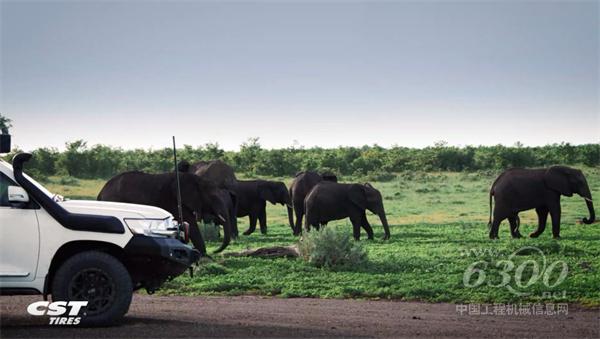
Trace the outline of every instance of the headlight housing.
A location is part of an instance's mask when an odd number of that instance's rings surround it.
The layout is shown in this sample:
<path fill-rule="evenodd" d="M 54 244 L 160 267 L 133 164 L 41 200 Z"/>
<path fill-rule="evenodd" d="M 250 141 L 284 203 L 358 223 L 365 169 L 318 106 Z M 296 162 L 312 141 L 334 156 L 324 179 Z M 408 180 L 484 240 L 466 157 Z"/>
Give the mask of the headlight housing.
<path fill-rule="evenodd" d="M 137 234 L 149 236 L 164 236 L 173 237 L 177 235 L 178 231 L 178 227 L 173 221 L 171 217 L 163 219 L 137 218 L 125 218 L 124 220 L 126 224 L 133 234 Z"/>

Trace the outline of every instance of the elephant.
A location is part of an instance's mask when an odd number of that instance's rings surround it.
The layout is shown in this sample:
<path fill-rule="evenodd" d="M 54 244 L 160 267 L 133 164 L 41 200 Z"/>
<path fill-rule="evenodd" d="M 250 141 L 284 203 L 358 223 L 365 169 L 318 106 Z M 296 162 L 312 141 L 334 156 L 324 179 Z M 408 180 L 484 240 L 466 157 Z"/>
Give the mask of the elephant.
<path fill-rule="evenodd" d="M 222 190 L 219 194 L 226 203 L 229 219 L 231 221 L 232 237 L 237 239 L 238 233 L 236 212 L 237 204 L 237 199 L 234 191 L 237 181 L 233 168 L 221 160 L 199 161 L 192 164 L 184 160 L 178 163 L 178 170 L 182 172 L 194 174 L 201 178 L 214 183 L 218 188 Z M 206 215 L 203 219 L 203 221 L 222 225 L 222 222 L 213 215 Z"/>
<path fill-rule="evenodd" d="M 337 177 L 332 173 L 326 173 L 320 174 L 313 171 L 305 171 L 303 172 L 298 172 L 292 182 L 289 188 L 292 203 L 293 211 L 296 215 L 296 222 L 294 223 L 292 210 L 288 206 L 288 213 L 290 226 L 292 227 L 293 234 L 297 236 L 301 234 L 303 217 L 305 212 L 304 207 L 304 202 L 305 198 L 315 185 L 320 182 L 323 181 L 337 182 Z"/>
<path fill-rule="evenodd" d="M 554 238 L 560 238 L 560 224 L 561 212 L 560 199 L 561 195 L 571 197 L 575 192 L 585 199 L 590 216 L 589 219 L 583 218 L 582 222 L 589 225 L 595 221 L 595 213 L 590 189 L 584 175 L 580 170 L 564 166 L 553 166 L 548 168 L 536 169 L 509 169 L 502 173 L 493 183 L 489 193 L 489 201 L 490 213 L 488 226 L 490 239 L 497 239 L 499 226 L 504 219 L 509 219 L 511 234 L 513 238 L 522 237 L 518 229 L 520 222 L 518 213 L 526 210 L 535 209 L 538 217 L 538 227 L 529 237 L 536 238 L 544 232 L 548 214 L 550 214 L 552 221 L 552 232 Z M 494 198 L 495 204 L 492 217 L 492 197 Z"/>
<path fill-rule="evenodd" d="M 143 204 L 163 208 L 178 218 L 177 191 L 177 184 L 175 172 L 156 174 L 150 174 L 138 171 L 131 171 L 122 173 L 110 179 L 104 186 L 98 195 L 96 200 Z M 220 252 L 226 248 L 230 242 L 231 236 L 231 228 L 225 203 L 220 195 L 217 187 L 212 183 L 192 174 L 186 173 L 180 173 L 180 180 L 183 221 L 188 222 L 190 226 L 190 237 L 194 246 L 203 256 L 207 256 L 205 244 L 196 222 L 197 218 L 207 214 L 216 215 L 224 225 L 224 235 L 222 244 L 214 253 Z"/>
<path fill-rule="evenodd" d="M 292 213 L 291 204 L 291 198 L 287 188 L 283 182 L 260 180 L 242 180 L 237 183 L 235 190 L 235 194 L 238 198 L 237 213 L 237 217 L 249 216 L 249 228 L 242 234 L 249 235 L 255 231 L 257 218 L 260 224 L 260 229 L 262 234 L 267 234 L 266 202 L 268 201 L 273 204 L 277 204 L 286 205 L 288 209 L 288 216 L 291 221 L 290 213 Z M 290 226 L 293 230 L 293 223 L 290 222 Z"/>
<path fill-rule="evenodd" d="M 207 180 L 214 182 L 219 188 L 223 188 L 233 190 L 237 181 L 233 168 L 221 160 L 201 161 L 191 164 L 184 160 L 178 163 L 178 170 L 182 172 L 187 172 L 195 174 Z"/>
<path fill-rule="evenodd" d="M 218 189 L 218 194 L 221 198 L 225 205 L 227 212 L 227 218 L 230 222 L 231 228 L 231 237 L 235 239 L 239 234 L 237 224 L 237 218 L 236 214 L 237 208 L 237 197 L 235 193 L 226 189 Z M 202 221 L 205 223 L 211 223 L 225 227 L 225 222 L 216 216 L 209 213 L 203 214 Z"/>
<path fill-rule="evenodd" d="M 304 203 L 305 215 L 305 229 L 308 233 L 311 225 L 318 229 L 320 225 L 324 225 L 333 220 L 343 219 L 349 217 L 353 227 L 353 235 L 356 240 L 360 240 L 360 229 L 362 226 L 367 233 L 369 239 L 373 239 L 373 231 L 366 217 L 366 209 L 379 216 L 385 233 L 383 239 L 386 240 L 390 238 L 390 233 L 381 193 L 368 183 L 364 184 L 346 184 L 322 181 L 315 186 L 306 197 Z"/>

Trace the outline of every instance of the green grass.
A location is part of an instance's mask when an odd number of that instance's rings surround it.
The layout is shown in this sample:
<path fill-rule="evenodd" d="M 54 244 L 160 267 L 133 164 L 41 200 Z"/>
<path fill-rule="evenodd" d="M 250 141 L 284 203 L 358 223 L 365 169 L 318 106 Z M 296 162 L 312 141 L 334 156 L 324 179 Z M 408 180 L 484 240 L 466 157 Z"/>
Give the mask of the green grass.
<path fill-rule="evenodd" d="M 414 300 L 437 302 L 534 302 L 538 301 L 573 302 L 595 306 L 600 305 L 600 224 L 580 225 L 575 221 L 588 214 L 584 200 L 578 196 L 562 199 L 562 240 L 552 240 L 550 223 L 541 238 L 511 240 L 506 220 L 500 227 L 500 240 L 490 241 L 487 236 L 488 204 L 488 189 L 497 173 L 419 173 L 399 175 L 391 182 L 373 183 L 382 193 L 393 237 L 388 241 L 382 241 L 383 231 L 377 216 L 367 215 L 377 235 L 375 241 L 362 240 L 368 253 L 368 263 L 354 267 L 335 270 L 316 268 L 301 260 L 285 259 L 267 259 L 214 256 L 215 262 L 198 267 L 193 278 L 185 274 L 166 284 L 159 293 L 191 295 L 229 295 L 252 294 L 291 297 L 350 298 L 372 298 Z M 551 289 L 538 282 L 524 289 L 530 296 L 517 296 L 504 287 L 491 287 L 487 282 L 498 284 L 501 280 L 500 266 L 495 265 L 523 246 L 534 246 L 540 248 L 546 257 L 548 265 L 558 260 L 564 261 L 568 268 L 566 280 Z M 268 235 L 264 236 L 257 231 L 250 236 L 240 236 L 225 252 L 268 246 L 293 244 L 299 240 L 290 234 L 285 207 L 268 205 Z M 47 185 L 52 190 L 66 196 L 95 197 L 104 182 L 96 180 L 78 180 L 78 186 Z M 488 265 L 486 283 L 474 288 L 464 287 L 463 276 L 468 266 L 477 261 L 485 261 Z M 594 198 L 600 199 L 600 168 L 585 168 Z M 535 228 L 537 221 L 534 211 L 521 212 L 521 233 L 526 236 Z M 328 224 L 351 234 L 352 229 L 348 219 Z M 533 252 L 516 257 L 517 266 L 526 259 L 535 259 L 541 264 L 540 256 Z M 239 218 L 240 234 L 247 228 L 248 220 Z M 544 296 L 543 292 L 552 292 L 562 295 L 556 298 Z M 523 275 L 526 282 L 532 270 L 526 269 Z M 218 242 L 210 242 L 209 248 L 218 248 Z M 554 273 L 549 281 L 557 279 Z"/>

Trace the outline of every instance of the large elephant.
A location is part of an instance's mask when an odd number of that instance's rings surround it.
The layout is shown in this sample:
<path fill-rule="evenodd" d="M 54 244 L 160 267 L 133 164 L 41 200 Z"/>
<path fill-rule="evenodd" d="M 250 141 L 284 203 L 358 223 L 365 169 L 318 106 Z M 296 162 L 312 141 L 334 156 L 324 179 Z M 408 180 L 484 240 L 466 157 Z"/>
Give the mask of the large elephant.
<path fill-rule="evenodd" d="M 362 226 L 367 233 L 369 239 L 373 239 L 373 231 L 366 217 L 366 209 L 379 216 L 385 233 L 383 239 L 385 240 L 390 238 L 390 233 L 381 193 L 369 184 L 343 184 L 324 181 L 317 184 L 306 197 L 304 202 L 306 215 L 305 222 L 305 229 L 308 233 L 311 225 L 318 229 L 320 225 L 327 224 L 329 221 L 343 219 L 349 217 L 353 227 L 353 235 L 356 240 L 360 240 L 360 229 Z"/>
<path fill-rule="evenodd" d="M 178 171 L 194 174 L 201 178 L 209 181 L 215 184 L 221 190 L 220 194 L 226 204 L 228 212 L 228 220 L 231 220 L 232 237 L 237 238 L 238 234 L 236 211 L 237 207 L 237 199 L 235 195 L 235 188 L 237 181 L 233 168 L 221 160 L 217 160 L 199 161 L 192 164 L 184 160 L 179 162 L 178 167 Z M 202 220 L 206 222 L 211 221 L 217 224 L 224 224 L 215 215 L 206 215 Z"/>
<path fill-rule="evenodd" d="M 133 171 L 120 174 L 112 178 L 107 182 L 98 195 L 97 200 L 144 204 L 163 208 L 178 218 L 177 193 L 177 185 L 175 173 L 150 174 L 137 171 Z M 227 217 L 228 213 L 226 205 L 219 193 L 219 189 L 212 183 L 192 174 L 180 173 L 180 181 L 183 216 L 183 221 L 190 223 L 190 238 L 195 248 L 199 250 L 202 255 L 206 255 L 206 247 L 196 223 L 197 218 L 209 213 L 216 216 L 224 223 L 224 235 L 222 245 L 214 252 L 217 253 L 223 250 L 228 246 L 231 236 L 231 230 L 230 221 Z"/>
<path fill-rule="evenodd" d="M 331 173 L 326 173 L 320 174 L 313 171 L 304 171 L 296 174 L 290 186 L 289 191 L 291 196 L 293 211 L 296 215 L 296 222 L 294 223 L 292 210 L 288 207 L 289 222 L 294 235 L 300 235 L 302 228 L 302 222 L 305 211 L 304 210 L 304 202 L 305 198 L 315 185 L 322 181 L 337 182 L 337 177 Z"/>
<path fill-rule="evenodd" d="M 257 219 L 259 221 L 261 233 L 266 235 L 267 231 L 266 202 L 274 204 L 288 205 L 288 217 L 292 218 L 289 214 L 292 213 L 291 206 L 291 198 L 287 188 L 283 182 L 260 180 L 237 181 L 235 193 L 238 199 L 237 212 L 237 217 L 249 216 L 249 228 L 244 233 L 244 235 L 250 235 L 255 231 Z M 289 225 L 293 228 L 293 224 Z"/>
<path fill-rule="evenodd" d="M 239 233 L 238 230 L 236 213 L 237 209 L 237 197 L 235 193 L 226 189 L 218 188 L 218 195 L 220 196 L 226 207 L 227 213 L 227 219 L 231 226 L 231 234 L 232 238 L 237 238 Z M 216 225 L 226 226 L 225 222 L 215 215 L 209 213 L 203 214 L 202 220 L 205 224 L 208 223 L 212 223 Z"/>
<path fill-rule="evenodd" d="M 580 170 L 562 166 L 554 166 L 549 168 L 537 169 L 510 169 L 504 172 L 494 181 L 489 194 L 490 217 L 488 225 L 490 229 L 488 236 L 492 239 L 498 238 L 498 231 L 500 223 L 505 219 L 509 219 L 511 235 L 515 238 L 521 237 L 519 230 L 519 223 L 518 213 L 526 210 L 535 209 L 538 216 L 538 229 L 529 235 L 534 238 L 544 233 L 548 214 L 550 214 L 552 221 L 552 232 L 554 238 L 560 238 L 560 225 L 561 211 L 560 200 L 561 194 L 570 197 L 576 193 L 585 199 L 590 216 L 582 220 L 586 225 L 595 222 L 595 215 L 591 193 L 584 174 Z M 492 220 L 492 197 L 494 197 L 495 203 Z"/>
<path fill-rule="evenodd" d="M 219 188 L 223 188 L 233 190 L 237 181 L 233 168 L 221 160 L 213 160 L 209 161 L 200 161 L 190 164 L 186 161 L 179 162 L 178 167 L 179 171 L 193 173 L 207 180 L 214 182 Z"/>

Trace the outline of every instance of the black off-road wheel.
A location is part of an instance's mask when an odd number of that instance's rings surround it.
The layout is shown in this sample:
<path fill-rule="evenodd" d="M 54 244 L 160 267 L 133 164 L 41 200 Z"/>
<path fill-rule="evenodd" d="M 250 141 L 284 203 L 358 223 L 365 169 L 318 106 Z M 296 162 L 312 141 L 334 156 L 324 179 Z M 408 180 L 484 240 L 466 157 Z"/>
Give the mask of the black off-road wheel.
<path fill-rule="evenodd" d="M 132 299 L 133 287 L 129 273 L 122 263 L 112 255 L 97 251 L 87 251 L 75 255 L 64 262 L 57 271 L 52 282 L 52 301 L 88 301 L 87 307 L 83 308 L 81 314 L 81 325 L 88 326 L 107 326 L 119 324 L 129 308 Z"/>

